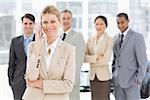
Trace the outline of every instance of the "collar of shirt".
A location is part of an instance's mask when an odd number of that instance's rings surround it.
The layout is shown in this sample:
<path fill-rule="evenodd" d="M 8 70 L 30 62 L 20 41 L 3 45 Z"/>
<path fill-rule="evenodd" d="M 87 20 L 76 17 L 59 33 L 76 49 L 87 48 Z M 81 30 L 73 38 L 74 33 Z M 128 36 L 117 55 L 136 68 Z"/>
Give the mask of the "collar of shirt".
<path fill-rule="evenodd" d="M 45 47 L 47 52 L 50 47 L 51 51 L 51 54 L 53 54 L 56 48 L 58 41 L 59 38 L 56 39 L 53 43 L 49 45 L 47 42 L 46 37 L 45 40 Z"/>
<path fill-rule="evenodd" d="M 64 32 L 62 32 L 67 34 L 65 35 L 68 35 L 72 28 L 71 26 L 71 28 Z"/>
<path fill-rule="evenodd" d="M 119 37 L 120 37 L 122 33 L 124 35 L 123 40 L 124 40 L 127 35 L 128 32 L 130 28 L 128 28 L 123 32 L 124 33 L 120 32 Z"/>
<path fill-rule="evenodd" d="M 47 42 L 47 39 L 45 37 L 45 46 L 46 52 L 45 53 L 47 68 L 46 66 L 48 72 L 50 66 L 49 66 L 51 62 L 53 54 L 54 54 L 57 44 L 59 39 L 57 38 L 53 43 L 49 45 Z M 47 51 L 48 51 L 49 47 L 51 50 L 50 56 Z"/>
<path fill-rule="evenodd" d="M 23 34 L 24 40 L 26 39 L 31 40 L 33 40 L 34 34 L 33 32 L 29 37 L 28 37 L 24 35 Z"/>

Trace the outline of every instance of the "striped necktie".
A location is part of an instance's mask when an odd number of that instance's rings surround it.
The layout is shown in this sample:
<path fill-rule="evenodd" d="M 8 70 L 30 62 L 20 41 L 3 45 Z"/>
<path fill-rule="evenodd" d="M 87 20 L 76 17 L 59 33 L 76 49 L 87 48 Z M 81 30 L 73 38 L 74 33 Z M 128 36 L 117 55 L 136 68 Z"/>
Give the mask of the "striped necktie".
<path fill-rule="evenodd" d="M 124 36 L 125 35 L 121 34 L 121 39 L 119 43 L 119 48 L 121 48 L 123 42 L 123 38 Z"/>

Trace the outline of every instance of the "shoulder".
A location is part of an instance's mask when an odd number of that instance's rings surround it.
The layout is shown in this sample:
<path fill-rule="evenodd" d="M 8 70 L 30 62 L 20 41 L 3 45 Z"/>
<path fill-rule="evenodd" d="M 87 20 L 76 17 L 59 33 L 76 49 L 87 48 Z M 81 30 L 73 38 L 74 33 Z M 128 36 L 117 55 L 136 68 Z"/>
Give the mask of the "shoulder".
<path fill-rule="evenodd" d="M 64 49 L 67 50 L 75 50 L 75 46 L 68 43 L 64 41 L 62 41 L 60 40 Z"/>
<path fill-rule="evenodd" d="M 114 36 L 113 37 L 114 40 L 118 38 L 119 37 L 119 33 Z"/>
<path fill-rule="evenodd" d="M 88 41 L 91 41 L 95 39 L 95 36 L 93 35 L 88 37 Z"/>
<path fill-rule="evenodd" d="M 14 38 L 19 39 L 23 37 L 23 35 L 21 35 Z"/>
<path fill-rule="evenodd" d="M 105 34 L 105 38 L 107 38 L 105 40 L 107 44 L 112 44 L 113 42 L 113 41 L 112 37 L 107 34 Z"/>
<path fill-rule="evenodd" d="M 113 38 L 113 42 L 114 42 L 118 39 L 119 35 L 119 33 L 117 34 L 114 36 L 113 36 L 112 40 Z"/>
<path fill-rule="evenodd" d="M 79 36 L 83 36 L 81 32 L 76 32 L 76 35 Z"/>
<path fill-rule="evenodd" d="M 23 38 L 23 35 L 19 35 L 21 36 L 14 37 L 12 38 L 12 42 L 16 42 L 22 38 Z"/>
<path fill-rule="evenodd" d="M 89 38 L 88 36 L 87 43 L 88 45 L 92 43 L 94 43 L 95 39 L 95 37 L 94 36 L 90 36 Z"/>
<path fill-rule="evenodd" d="M 113 37 L 109 36 L 106 32 L 105 37 L 109 39 L 107 40 L 112 40 L 112 38 Z"/>
<path fill-rule="evenodd" d="M 81 32 L 78 32 L 73 29 L 69 32 L 73 33 L 76 37 L 82 37 L 83 36 Z"/>
<path fill-rule="evenodd" d="M 137 40 L 140 39 L 144 39 L 144 38 L 142 34 L 132 30 L 131 29 L 133 36 L 131 36 Z"/>
<path fill-rule="evenodd" d="M 66 41 L 61 41 L 63 46 L 65 46 L 65 48 L 75 48 L 75 46 L 70 44 L 71 43 L 64 42 Z"/>
<path fill-rule="evenodd" d="M 23 36 L 24 35 L 19 35 L 21 36 L 13 37 L 12 40 L 16 40 L 22 38 Z"/>
<path fill-rule="evenodd" d="M 44 38 L 42 38 L 36 41 L 32 41 L 29 45 L 29 47 L 35 47 L 36 44 L 37 47 L 41 46 L 41 45 L 44 40 Z"/>
<path fill-rule="evenodd" d="M 137 33 L 135 34 L 137 38 L 143 38 L 143 35 L 140 33 L 135 32 Z"/>

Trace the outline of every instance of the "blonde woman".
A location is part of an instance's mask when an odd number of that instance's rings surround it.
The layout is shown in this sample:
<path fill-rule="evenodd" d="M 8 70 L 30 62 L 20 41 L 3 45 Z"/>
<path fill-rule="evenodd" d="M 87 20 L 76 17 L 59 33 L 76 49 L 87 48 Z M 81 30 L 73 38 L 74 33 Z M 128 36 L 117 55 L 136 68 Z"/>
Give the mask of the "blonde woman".
<path fill-rule="evenodd" d="M 102 16 L 97 16 L 95 20 L 94 21 L 96 32 L 96 34 L 88 39 L 87 45 L 86 48 L 85 58 L 85 62 L 89 62 L 90 64 L 90 81 L 92 97 L 92 100 L 110 100 L 109 96 L 110 92 L 110 73 L 108 63 L 111 55 L 112 47 L 112 38 L 106 34 L 105 30 L 107 26 L 107 21 L 106 17 Z"/>
<path fill-rule="evenodd" d="M 72 90 L 74 85 L 75 77 L 75 47 L 71 45 L 70 45 L 63 41 L 59 39 L 58 34 L 58 30 L 60 26 L 60 14 L 57 8 L 53 6 L 48 6 L 46 7 L 45 7 L 41 14 L 41 31 L 42 29 L 46 37 L 41 37 L 29 46 L 28 56 L 27 63 L 27 68 L 25 77 L 27 85 L 27 88 L 24 94 L 23 99 L 26 100 L 69 100 L 69 94 Z"/>

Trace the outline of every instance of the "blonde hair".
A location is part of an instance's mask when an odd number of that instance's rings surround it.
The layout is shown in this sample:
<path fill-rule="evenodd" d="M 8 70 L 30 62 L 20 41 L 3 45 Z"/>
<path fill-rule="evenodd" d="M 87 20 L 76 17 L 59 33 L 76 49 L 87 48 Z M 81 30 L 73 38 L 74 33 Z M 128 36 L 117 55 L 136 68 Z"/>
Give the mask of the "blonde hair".
<path fill-rule="evenodd" d="M 43 16 L 43 15 L 48 14 L 52 14 L 56 15 L 59 21 L 60 21 L 60 13 L 56 7 L 52 5 L 49 5 L 45 7 L 41 13 L 41 17 L 40 15 L 41 21 Z"/>

